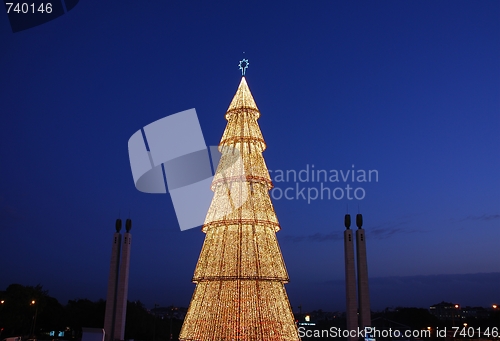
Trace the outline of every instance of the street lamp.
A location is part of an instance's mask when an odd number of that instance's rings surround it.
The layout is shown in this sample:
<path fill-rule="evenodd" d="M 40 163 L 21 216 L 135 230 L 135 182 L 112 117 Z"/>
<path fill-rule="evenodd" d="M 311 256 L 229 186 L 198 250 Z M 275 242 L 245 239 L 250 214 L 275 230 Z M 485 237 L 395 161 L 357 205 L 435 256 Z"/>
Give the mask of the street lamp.
<path fill-rule="evenodd" d="M 35 300 L 32 300 L 30 304 L 35 306 L 35 313 L 33 317 L 33 321 L 32 330 L 31 334 L 33 338 L 35 337 L 34 332 L 35 334 L 36 317 L 37 318 L 38 305 Z"/>
<path fill-rule="evenodd" d="M 497 304 L 493 304 L 492 307 L 493 309 L 497 309 L 498 307 L 498 305 Z M 2 302 L 3 304 L 3 301 Z"/>
<path fill-rule="evenodd" d="M 458 304 L 454 304 L 454 310 L 453 308 L 451 313 L 452 315 L 453 326 L 455 327 L 455 309 L 459 309 L 460 305 Z"/>
<path fill-rule="evenodd" d="M 1 340 L 1 336 L 3 332 L 4 328 L 2 326 L 0 329 L 0 338 Z M 0 300 L 0 304 L 3 305 L 5 302 L 5 300 Z"/>

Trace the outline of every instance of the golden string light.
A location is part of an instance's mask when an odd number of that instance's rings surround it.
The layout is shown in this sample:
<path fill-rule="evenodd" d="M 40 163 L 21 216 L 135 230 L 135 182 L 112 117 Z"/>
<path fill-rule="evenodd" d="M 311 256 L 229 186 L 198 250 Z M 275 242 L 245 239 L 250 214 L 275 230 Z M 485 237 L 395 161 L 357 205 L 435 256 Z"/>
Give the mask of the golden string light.
<path fill-rule="evenodd" d="M 206 235 L 193 278 L 196 287 L 180 334 L 180 340 L 214 341 L 255 340 L 295 341 L 299 338 L 293 315 L 284 286 L 289 278 L 275 234 L 280 228 L 269 194 L 272 184 L 262 153 L 266 146 L 257 121 L 260 114 L 244 77 L 243 78 L 225 116 L 228 122 L 219 146 L 222 156 L 212 184 L 214 195 L 202 229 Z"/>

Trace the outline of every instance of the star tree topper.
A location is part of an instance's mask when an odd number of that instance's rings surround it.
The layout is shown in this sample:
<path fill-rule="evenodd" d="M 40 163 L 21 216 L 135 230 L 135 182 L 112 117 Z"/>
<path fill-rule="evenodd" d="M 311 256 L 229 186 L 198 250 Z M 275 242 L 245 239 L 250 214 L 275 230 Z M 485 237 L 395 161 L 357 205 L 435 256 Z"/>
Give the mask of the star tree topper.
<path fill-rule="evenodd" d="M 249 63 L 247 59 L 244 59 L 239 62 L 239 69 L 242 70 L 242 75 L 244 76 L 249 65 Z"/>

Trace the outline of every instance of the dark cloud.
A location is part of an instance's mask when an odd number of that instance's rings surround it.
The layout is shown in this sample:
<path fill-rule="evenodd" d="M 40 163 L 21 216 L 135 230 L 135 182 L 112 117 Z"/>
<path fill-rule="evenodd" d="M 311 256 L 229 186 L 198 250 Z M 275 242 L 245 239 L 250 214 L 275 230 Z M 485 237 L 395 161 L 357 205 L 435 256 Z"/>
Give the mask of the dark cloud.
<path fill-rule="evenodd" d="M 367 229 L 367 232 L 368 236 L 372 237 L 375 239 L 384 239 L 396 234 L 408 234 L 413 233 L 426 232 L 413 229 L 406 229 L 402 228 L 390 227 L 382 228 L 384 227 L 378 227 L 380 228 L 371 229 Z"/>
<path fill-rule="evenodd" d="M 335 240 L 342 240 L 343 238 L 342 234 L 339 232 L 331 232 L 333 233 L 325 234 L 321 233 L 317 233 L 310 235 L 303 236 L 285 235 L 281 236 L 280 239 L 282 241 L 303 242 L 304 241 L 321 242 Z"/>
<path fill-rule="evenodd" d="M 493 220 L 500 219 L 500 214 L 484 214 L 480 216 L 478 216 L 470 215 L 460 220 L 463 221 L 471 220 L 476 221 L 489 221 Z"/>
<path fill-rule="evenodd" d="M 500 292 L 498 289 L 498 283 L 500 283 L 500 272 L 492 273 L 460 274 L 445 274 L 421 276 L 409 276 L 375 277 L 369 279 L 370 294 L 372 309 L 379 310 L 392 306 L 410 306 L 427 308 L 431 305 L 444 301 L 457 303 L 463 306 L 482 306 L 487 307 L 496 302 L 500 302 Z M 344 279 L 325 281 L 324 284 L 338 288 L 339 292 L 344 288 L 345 284 Z"/>
<path fill-rule="evenodd" d="M 366 228 L 366 234 L 371 237 L 375 239 L 382 239 L 390 237 L 396 234 L 405 234 L 421 232 L 425 232 L 425 231 L 413 229 L 410 229 L 406 226 L 414 221 L 414 218 L 410 217 L 404 217 L 397 221 L 389 221 L 375 226 L 371 226 Z"/>
<path fill-rule="evenodd" d="M 409 229 L 401 227 L 412 221 L 410 220 L 404 220 L 406 221 L 394 222 L 389 222 L 384 225 L 379 225 L 372 227 L 368 227 L 365 229 L 367 235 L 375 239 L 382 239 L 390 237 L 396 234 L 404 234 L 422 232 L 426 232 L 413 229 Z M 284 241 L 299 242 L 321 242 L 335 240 L 343 240 L 343 232 L 333 232 L 327 234 L 321 233 L 317 233 L 309 235 L 287 235 L 281 236 L 280 240 Z M 355 226 L 353 230 L 357 229 Z"/>

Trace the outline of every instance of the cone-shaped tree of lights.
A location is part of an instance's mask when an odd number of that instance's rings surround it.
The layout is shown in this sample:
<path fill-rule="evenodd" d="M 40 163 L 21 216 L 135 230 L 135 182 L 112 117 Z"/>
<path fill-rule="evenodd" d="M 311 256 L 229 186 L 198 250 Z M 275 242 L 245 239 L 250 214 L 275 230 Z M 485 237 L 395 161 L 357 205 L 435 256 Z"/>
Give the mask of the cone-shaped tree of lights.
<path fill-rule="evenodd" d="M 269 194 L 272 184 L 262 153 L 266 147 L 257 120 L 260 114 L 244 77 L 243 78 L 225 116 L 228 122 L 219 146 L 222 156 L 212 183 L 214 194 L 203 228 L 206 236 L 194 274 L 193 281 L 196 286 L 180 335 L 180 340 L 214 341 L 231 340 L 254 341 L 276 340 L 300 340 L 284 285 L 289 279 L 275 234 L 280 228 Z"/>

